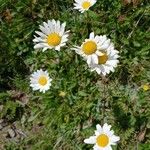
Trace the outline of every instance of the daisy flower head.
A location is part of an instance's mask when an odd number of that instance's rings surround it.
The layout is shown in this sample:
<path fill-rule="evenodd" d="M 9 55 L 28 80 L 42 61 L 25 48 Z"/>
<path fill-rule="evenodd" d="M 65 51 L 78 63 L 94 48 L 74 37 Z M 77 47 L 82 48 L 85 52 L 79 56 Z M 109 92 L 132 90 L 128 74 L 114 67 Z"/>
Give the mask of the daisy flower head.
<path fill-rule="evenodd" d="M 85 41 L 83 42 L 81 46 L 76 46 L 72 49 L 75 50 L 76 53 L 80 55 L 86 60 L 88 64 L 91 64 L 92 62 L 94 63 L 98 63 L 98 59 L 97 56 L 99 53 L 99 51 L 98 51 L 101 47 L 100 48 L 101 44 L 100 41 L 99 36 L 95 36 L 94 33 L 95 32 L 90 33 L 89 38 L 90 39 L 85 39 Z"/>
<path fill-rule="evenodd" d="M 111 145 L 116 145 L 116 144 L 120 139 L 120 137 L 119 137 L 115 135 L 114 136 L 114 132 L 113 130 L 109 130 L 111 129 L 111 125 L 108 125 L 106 122 L 103 126 L 102 128 L 99 124 L 95 126 L 97 127 L 96 128 L 95 135 L 90 137 L 90 138 L 84 140 L 85 143 L 88 144 L 94 144 L 94 145 L 93 149 L 96 150 L 112 150 Z"/>
<path fill-rule="evenodd" d="M 47 71 L 43 71 L 41 68 L 40 70 L 38 70 L 32 74 L 31 73 L 30 81 L 30 85 L 33 89 L 34 91 L 39 90 L 41 92 L 45 93 L 45 91 L 46 91 L 50 88 L 52 79 L 50 78 L 48 73 Z"/>
<path fill-rule="evenodd" d="M 118 66 L 117 65 L 119 62 L 118 58 L 119 58 L 118 52 L 119 53 L 116 49 L 115 51 L 114 44 L 110 41 L 111 40 L 107 38 L 105 34 L 104 36 L 99 36 L 100 46 L 100 48 L 97 53 L 97 59 L 99 60 L 95 61 L 91 61 L 91 64 L 90 62 L 89 66 L 91 70 L 91 71 L 95 71 L 99 74 L 103 74 L 105 77 L 105 75 L 110 73 L 111 71 L 114 72 L 114 68 Z"/>
<path fill-rule="evenodd" d="M 60 51 L 60 48 L 66 45 L 67 40 L 68 42 L 69 31 L 65 31 L 65 29 L 66 23 L 61 24 L 60 21 L 55 21 L 54 19 L 52 20 L 48 20 L 47 22 L 43 22 L 43 24 L 39 26 L 40 30 L 41 31 L 36 31 L 34 32 L 38 35 L 34 35 L 34 37 L 33 41 L 35 45 L 34 48 L 37 49 L 42 48 L 43 50 L 43 52 L 48 49 L 54 49 L 58 51 Z"/>
<path fill-rule="evenodd" d="M 75 5 L 74 9 L 77 9 L 82 13 L 86 11 L 98 1 L 96 0 L 75 0 L 74 7 Z"/>

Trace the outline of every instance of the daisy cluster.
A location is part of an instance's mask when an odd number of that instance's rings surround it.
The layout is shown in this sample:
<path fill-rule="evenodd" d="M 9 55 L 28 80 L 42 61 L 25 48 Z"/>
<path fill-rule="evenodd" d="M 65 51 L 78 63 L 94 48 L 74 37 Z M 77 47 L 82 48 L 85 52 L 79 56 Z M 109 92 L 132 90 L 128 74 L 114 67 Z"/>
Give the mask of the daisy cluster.
<path fill-rule="evenodd" d="M 77 54 L 81 55 L 86 61 L 88 65 L 91 70 L 91 71 L 95 71 L 99 74 L 105 75 L 110 73 L 111 71 L 114 72 L 114 69 L 117 65 L 119 61 L 116 59 L 119 58 L 118 52 L 119 51 L 115 50 L 114 45 L 106 36 L 107 35 L 100 36 L 96 35 L 95 36 L 93 32 L 89 34 L 89 39 L 85 39 L 81 46 L 76 46 L 73 48 Z"/>
<path fill-rule="evenodd" d="M 80 45 L 76 46 L 76 45 L 71 48 L 73 50 L 83 58 L 87 63 L 87 64 L 91 71 L 95 71 L 99 74 L 104 76 L 109 73 L 114 71 L 118 64 L 119 52 L 115 49 L 114 45 L 109 38 L 106 37 L 106 35 L 95 35 L 94 32 L 90 33 L 89 38 L 85 39 Z M 47 22 L 43 22 L 39 27 L 39 31 L 35 31 L 34 40 L 33 38 L 34 45 L 34 49 L 42 49 L 43 52 L 49 49 L 54 49 L 52 50 L 60 51 L 61 48 L 65 46 L 68 40 L 69 35 L 69 31 L 66 31 L 66 23 L 61 23 L 58 19 L 57 21 L 53 19 L 54 20 L 48 20 Z M 95 144 L 93 148 L 95 150 L 112 150 L 111 145 L 115 145 L 120 139 L 119 137 L 114 135 L 114 131 L 110 130 L 111 126 L 107 124 L 104 124 L 102 128 L 99 124 L 96 127 L 95 135 L 90 137 L 89 139 L 85 139 L 84 142 L 88 144 Z M 30 80 L 30 85 L 33 89 L 34 91 L 38 90 L 41 92 L 45 93 L 50 88 L 52 79 L 49 76 L 49 75 L 48 71 L 45 71 L 41 69 L 36 71 L 31 75 Z M 98 1 L 96 0 L 75 0 L 74 7 L 74 9 L 76 9 L 83 13 L 88 10 L 91 7 Z"/>

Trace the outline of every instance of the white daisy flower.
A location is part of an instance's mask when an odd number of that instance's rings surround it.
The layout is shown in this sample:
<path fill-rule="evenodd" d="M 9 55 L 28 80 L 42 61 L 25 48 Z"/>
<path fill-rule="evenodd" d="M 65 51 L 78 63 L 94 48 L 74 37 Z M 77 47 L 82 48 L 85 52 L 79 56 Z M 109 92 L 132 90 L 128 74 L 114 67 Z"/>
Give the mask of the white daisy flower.
<path fill-rule="evenodd" d="M 99 36 L 94 36 L 94 32 L 92 32 L 91 34 L 90 32 L 89 39 L 85 39 L 85 43 L 84 41 L 81 46 L 76 46 L 73 48 L 71 49 L 75 50 L 76 53 L 80 55 L 86 60 L 88 64 L 91 64 L 93 62 L 98 63 L 98 59 L 97 56 L 99 53 L 99 49 L 101 49 L 101 42 Z"/>
<path fill-rule="evenodd" d="M 91 61 L 91 64 L 90 62 L 89 66 L 91 69 L 91 71 L 95 71 L 99 74 L 103 74 L 105 77 L 105 75 L 110 73 L 111 71 L 114 72 L 114 68 L 118 66 L 117 65 L 119 62 L 118 57 L 119 59 L 118 51 L 114 49 L 114 45 L 113 44 L 110 40 L 111 39 L 106 39 L 108 38 L 104 35 L 105 36 L 99 36 L 101 43 L 100 41 L 101 45 L 101 48 L 99 50 L 99 54 L 97 51 L 97 55 L 98 61 Z M 97 62 L 99 63 L 94 63 Z"/>
<path fill-rule="evenodd" d="M 40 70 L 38 70 L 31 75 L 30 80 L 30 85 L 33 89 L 34 91 L 39 90 L 41 92 L 45 93 L 45 91 L 46 91 L 50 88 L 52 79 L 48 77 L 50 76 L 49 75 L 47 71 L 43 71 L 41 68 Z"/>
<path fill-rule="evenodd" d="M 61 47 L 65 46 L 67 41 L 68 41 L 68 36 L 69 36 L 68 32 L 70 31 L 65 31 L 65 29 L 66 23 L 60 24 L 60 21 L 55 21 L 54 19 L 52 20 L 48 20 L 48 22 L 43 22 L 43 25 L 40 25 L 39 27 L 41 31 L 35 31 L 35 33 L 39 36 L 34 35 L 34 37 L 35 37 L 33 41 L 35 44 L 34 48 L 36 49 L 43 48 L 43 52 L 48 49 L 54 49 L 59 51 Z"/>
<path fill-rule="evenodd" d="M 120 137 L 119 137 L 115 135 L 114 136 L 114 132 L 115 131 L 111 130 L 110 131 L 111 125 L 108 125 L 109 124 L 105 123 L 102 128 L 99 124 L 96 127 L 97 130 L 95 131 L 95 135 L 90 137 L 90 138 L 84 140 L 85 143 L 90 144 L 95 144 L 93 148 L 95 150 L 112 150 L 111 145 L 116 145 L 116 144 L 120 139 Z"/>
<path fill-rule="evenodd" d="M 98 1 L 96 0 L 75 0 L 74 7 L 75 5 L 74 9 L 77 9 L 82 13 L 86 11 Z"/>

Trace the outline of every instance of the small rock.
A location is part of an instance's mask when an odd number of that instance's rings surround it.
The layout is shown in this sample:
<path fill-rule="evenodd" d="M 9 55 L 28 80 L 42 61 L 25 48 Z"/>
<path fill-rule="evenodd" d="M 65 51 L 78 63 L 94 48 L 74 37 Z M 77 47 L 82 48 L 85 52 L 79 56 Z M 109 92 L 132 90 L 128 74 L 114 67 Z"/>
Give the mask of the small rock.
<path fill-rule="evenodd" d="M 16 134 L 14 130 L 12 129 L 8 129 L 8 134 L 10 138 L 14 138 Z"/>
<path fill-rule="evenodd" d="M 138 141 L 142 142 L 143 141 L 144 141 L 146 133 L 146 129 L 147 131 L 146 127 L 144 130 L 139 133 L 138 137 Z"/>

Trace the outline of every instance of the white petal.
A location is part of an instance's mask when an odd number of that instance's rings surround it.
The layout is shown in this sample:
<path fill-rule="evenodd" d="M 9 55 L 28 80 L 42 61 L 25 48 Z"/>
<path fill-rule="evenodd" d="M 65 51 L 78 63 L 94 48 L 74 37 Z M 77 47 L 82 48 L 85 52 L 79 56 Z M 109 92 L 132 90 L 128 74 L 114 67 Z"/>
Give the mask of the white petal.
<path fill-rule="evenodd" d="M 92 39 L 94 39 L 94 32 L 90 33 L 90 34 L 89 38 Z"/>
<path fill-rule="evenodd" d="M 98 123 L 96 126 L 97 131 L 100 133 L 102 132 L 102 128 Z"/>
<path fill-rule="evenodd" d="M 98 56 L 95 54 L 93 54 L 92 57 L 92 63 L 97 64 L 98 64 Z"/>
<path fill-rule="evenodd" d="M 121 137 L 113 135 L 111 138 L 111 141 L 113 142 L 117 142 L 121 139 L 119 138 Z"/>
<path fill-rule="evenodd" d="M 91 64 L 92 58 L 93 57 L 89 56 L 87 58 L 87 64 Z"/>
<path fill-rule="evenodd" d="M 47 37 L 44 33 L 37 31 L 34 32 L 36 33 L 43 38 L 46 38 Z"/>
<path fill-rule="evenodd" d="M 101 135 L 100 134 L 96 129 L 95 134 L 97 136 Z"/>
<path fill-rule="evenodd" d="M 103 126 L 103 131 L 107 131 L 105 132 L 110 131 L 111 125 L 108 125 L 106 122 Z"/>
<path fill-rule="evenodd" d="M 96 136 L 92 136 L 89 138 L 84 140 L 84 143 L 91 144 L 95 144 L 96 142 Z"/>
<path fill-rule="evenodd" d="M 111 146 L 108 146 L 104 149 L 107 150 L 112 150 Z"/>
<path fill-rule="evenodd" d="M 41 31 L 45 34 L 48 35 L 49 33 L 49 29 L 46 28 L 40 25 L 41 26 L 39 26 Z"/>
<path fill-rule="evenodd" d="M 48 47 L 44 47 L 42 51 L 44 52 L 45 51 L 49 48 Z"/>
<path fill-rule="evenodd" d="M 60 46 L 56 46 L 55 49 L 55 50 L 60 51 Z"/>
<path fill-rule="evenodd" d="M 104 150 L 98 146 L 99 145 L 94 145 L 93 149 L 96 150 Z"/>

